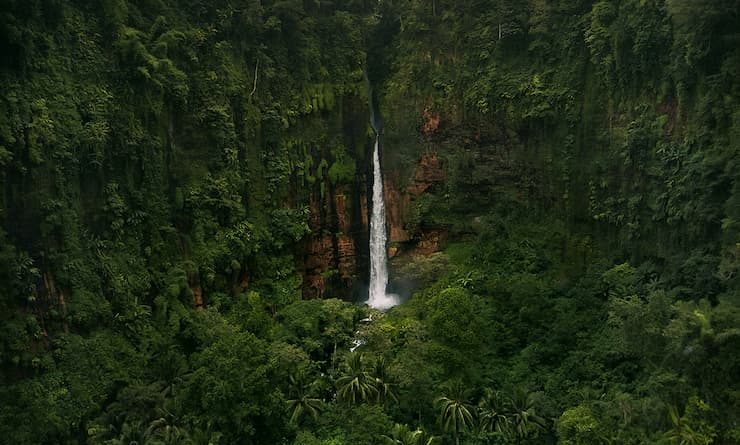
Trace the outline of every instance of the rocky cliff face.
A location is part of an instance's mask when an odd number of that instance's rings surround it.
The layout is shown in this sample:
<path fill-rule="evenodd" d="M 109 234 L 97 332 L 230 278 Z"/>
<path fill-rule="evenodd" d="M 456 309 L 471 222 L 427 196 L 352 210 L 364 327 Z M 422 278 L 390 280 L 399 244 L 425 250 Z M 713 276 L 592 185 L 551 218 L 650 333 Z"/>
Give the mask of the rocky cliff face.
<path fill-rule="evenodd" d="M 408 119 L 419 126 L 406 126 L 401 133 L 397 122 L 385 131 L 395 131 L 383 145 L 384 189 L 389 239 L 388 254 L 400 264 L 441 251 L 452 233 L 474 231 L 477 218 L 495 203 L 507 200 L 523 200 L 533 197 L 544 202 L 552 192 L 534 179 L 548 166 L 528 166 L 516 156 L 527 157 L 526 146 L 502 126 L 495 124 L 468 127 L 455 116 L 437 112 L 421 105 Z M 360 299 L 365 298 L 369 272 L 368 233 L 372 167 L 368 162 L 372 140 L 366 138 L 364 157 L 356 156 L 357 170 L 352 183 L 335 186 L 326 181 L 326 194 L 315 193 L 311 203 L 311 234 L 305 242 L 302 252 L 303 294 L 305 298 L 335 297 Z M 406 159 L 416 159 L 409 166 Z"/>
<path fill-rule="evenodd" d="M 309 225 L 312 232 L 304 242 L 302 271 L 304 276 L 303 289 L 304 298 L 347 297 L 359 298 L 359 283 L 363 281 L 367 265 L 368 248 L 367 197 L 362 181 L 364 175 L 358 178 L 357 183 L 350 186 L 329 187 L 323 197 L 317 196 L 313 197 L 310 206 L 311 216 Z"/>
<path fill-rule="evenodd" d="M 389 233 L 389 257 L 406 254 L 417 255 L 428 255 L 439 250 L 441 244 L 446 237 L 447 230 L 442 227 L 437 228 L 419 227 L 412 231 L 408 228 L 412 207 L 419 198 L 434 186 L 441 183 L 445 180 L 445 174 L 438 155 L 435 151 L 427 151 L 422 154 L 416 164 L 413 178 L 404 189 L 400 187 L 400 172 L 393 172 L 385 177 L 385 198 L 388 215 Z"/>
<path fill-rule="evenodd" d="M 363 166 L 354 184 L 334 187 L 327 183 L 326 193 L 312 197 L 310 208 L 311 214 L 310 222 L 311 234 L 304 242 L 302 248 L 303 255 L 302 272 L 304 277 L 303 294 L 305 298 L 335 297 L 360 299 L 365 297 L 368 275 L 368 247 L 369 209 L 371 197 L 367 180 L 372 166 Z M 403 187 L 402 171 L 384 171 L 384 187 L 389 235 L 389 256 L 408 255 L 428 255 L 439 251 L 448 234 L 445 227 L 408 229 L 414 202 L 446 178 L 438 154 L 432 150 L 422 154 L 416 164 L 412 179 Z"/>

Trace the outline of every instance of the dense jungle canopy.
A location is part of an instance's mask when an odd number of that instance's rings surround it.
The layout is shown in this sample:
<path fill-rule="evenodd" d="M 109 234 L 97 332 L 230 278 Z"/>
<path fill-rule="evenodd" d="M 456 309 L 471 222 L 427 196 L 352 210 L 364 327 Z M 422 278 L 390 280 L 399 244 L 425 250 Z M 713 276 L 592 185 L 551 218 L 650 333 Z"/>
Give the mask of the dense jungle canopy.
<path fill-rule="evenodd" d="M 481 444 L 639 445 L 740 445 L 740 0 L 0 0 L 0 442 L 10 444 L 476 445 Z M 391 288 L 407 300 L 384 314 L 362 305 L 368 286 L 368 215 L 374 135 L 370 115 L 382 124 L 382 158 L 391 258 Z"/>

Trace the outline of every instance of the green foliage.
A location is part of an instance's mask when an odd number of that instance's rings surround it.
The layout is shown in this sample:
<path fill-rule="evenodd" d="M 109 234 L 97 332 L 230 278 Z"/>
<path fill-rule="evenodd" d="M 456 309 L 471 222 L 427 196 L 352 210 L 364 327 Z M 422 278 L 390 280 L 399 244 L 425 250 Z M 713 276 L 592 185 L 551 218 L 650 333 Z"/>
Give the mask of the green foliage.
<path fill-rule="evenodd" d="M 356 173 L 356 162 L 342 150 L 337 150 L 335 153 L 335 159 L 327 173 L 328 177 L 332 184 L 345 183 L 350 183 L 355 179 Z"/>
<path fill-rule="evenodd" d="M 357 404 L 361 402 L 367 402 L 375 400 L 379 398 L 379 392 L 381 388 L 378 387 L 374 378 L 366 369 L 362 353 L 352 353 L 348 355 L 344 364 L 343 375 L 337 381 L 337 400 L 351 404 Z"/>
<path fill-rule="evenodd" d="M 411 430 L 406 424 L 395 424 L 390 435 L 383 435 L 382 437 L 385 443 L 392 445 L 432 445 L 438 442 L 438 437 L 427 435 L 422 429 Z"/>
<path fill-rule="evenodd" d="M 285 412 L 281 395 L 274 385 L 274 381 L 276 370 L 274 361 L 268 359 L 268 351 L 267 344 L 248 333 L 231 332 L 227 331 L 218 340 L 195 355 L 193 363 L 194 370 L 184 390 L 186 394 L 183 403 L 197 425 L 210 426 L 225 434 L 225 439 L 231 442 L 238 440 L 249 442 L 257 441 L 254 436 L 272 433 L 258 430 L 260 425 L 278 425 L 285 424 Z M 279 430 L 271 430 L 273 434 L 280 434 Z"/>
<path fill-rule="evenodd" d="M 128 1 L 4 1 L 0 21 L 0 431 L 4 442 L 21 444 L 216 443 L 289 443 L 310 445 L 433 444 L 452 439 L 466 443 L 659 444 L 738 444 L 740 203 L 740 87 L 738 2 L 673 0 L 454 1 Z M 367 121 L 370 95 L 383 118 L 384 174 L 402 193 L 400 218 L 410 239 L 402 242 L 393 272 L 417 286 L 407 302 L 385 314 L 365 309 L 338 299 L 303 300 L 309 274 L 351 285 L 337 263 L 316 271 L 308 252 L 316 240 L 336 239 L 338 197 L 347 199 L 354 247 L 359 247 L 366 154 L 372 137 Z M 431 231 L 452 241 L 442 253 L 408 259 Z M 362 273 L 364 252 L 357 248 L 351 259 Z M 354 354 L 346 352 L 359 337 L 366 342 Z"/>
<path fill-rule="evenodd" d="M 439 293 L 428 302 L 430 330 L 433 336 L 455 348 L 471 349 L 477 346 L 477 333 L 481 330 L 482 321 L 479 315 L 479 306 L 476 301 L 464 288 L 448 288 Z"/>
<path fill-rule="evenodd" d="M 300 422 L 301 418 L 305 416 L 313 418 L 313 420 L 317 420 L 323 408 L 321 400 L 315 397 L 312 397 L 310 393 L 312 389 L 311 387 L 315 387 L 317 382 L 313 382 L 309 384 L 303 379 L 301 374 L 301 377 L 290 376 L 290 383 L 291 387 L 289 395 L 294 398 L 287 400 L 288 409 L 290 413 L 290 422 L 296 424 Z"/>
<path fill-rule="evenodd" d="M 568 445 L 579 445 L 609 443 L 604 437 L 604 432 L 600 430 L 600 425 L 588 406 L 579 405 L 564 411 L 556 423 L 556 426 L 559 439 L 559 444 Z"/>
<path fill-rule="evenodd" d="M 711 408 L 704 402 L 694 397 L 689 400 L 684 415 L 680 415 L 675 405 L 669 408 L 669 416 L 673 427 L 663 435 L 665 443 L 674 444 L 703 444 L 707 445 L 713 443 L 716 436 L 715 429 L 706 418 Z"/>
<path fill-rule="evenodd" d="M 440 420 L 444 431 L 452 434 L 456 443 L 459 444 L 459 435 L 472 429 L 474 421 L 472 408 L 465 400 L 464 390 L 455 387 L 452 392 L 455 394 L 452 397 L 442 396 L 435 401 L 440 410 Z"/>
<path fill-rule="evenodd" d="M 326 359 L 339 347 L 348 347 L 353 334 L 354 324 L 359 315 L 359 308 L 347 303 L 336 300 L 302 300 L 289 305 L 278 314 L 280 325 L 277 329 L 276 336 L 284 341 L 299 345 L 306 351 L 317 359 Z"/>

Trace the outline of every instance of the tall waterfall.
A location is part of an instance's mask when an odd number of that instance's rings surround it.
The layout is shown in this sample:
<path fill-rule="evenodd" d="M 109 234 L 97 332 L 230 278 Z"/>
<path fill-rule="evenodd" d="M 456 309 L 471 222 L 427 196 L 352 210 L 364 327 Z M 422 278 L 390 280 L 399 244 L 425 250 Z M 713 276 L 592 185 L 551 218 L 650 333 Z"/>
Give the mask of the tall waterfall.
<path fill-rule="evenodd" d="M 379 144 L 379 138 L 376 134 L 373 156 L 373 177 L 372 200 L 372 209 L 370 225 L 370 283 L 368 304 L 376 309 L 385 310 L 398 304 L 397 296 L 386 292 L 388 281 L 386 220 L 382 177 L 380 165 Z"/>

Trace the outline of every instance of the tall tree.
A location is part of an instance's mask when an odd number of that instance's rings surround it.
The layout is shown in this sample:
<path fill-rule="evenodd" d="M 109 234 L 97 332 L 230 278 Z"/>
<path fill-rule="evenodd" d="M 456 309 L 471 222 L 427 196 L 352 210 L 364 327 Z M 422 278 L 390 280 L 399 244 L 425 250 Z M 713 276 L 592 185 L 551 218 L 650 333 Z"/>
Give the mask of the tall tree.
<path fill-rule="evenodd" d="M 289 377 L 290 383 L 290 397 L 287 401 L 288 408 L 290 413 L 290 423 L 295 424 L 299 424 L 301 419 L 307 414 L 316 421 L 323 408 L 323 400 L 312 396 L 312 389 L 315 385 L 313 383 L 306 385 L 305 377 L 293 375 Z"/>
<path fill-rule="evenodd" d="M 374 363 L 373 372 L 373 376 L 375 380 L 375 385 L 377 392 L 377 403 L 384 404 L 390 402 L 390 401 L 397 402 L 398 398 L 396 391 L 396 384 L 389 375 L 386 362 L 384 357 L 378 357 Z"/>
<path fill-rule="evenodd" d="M 429 435 L 420 429 L 412 430 L 405 424 L 395 424 L 390 436 L 384 435 L 380 437 L 389 445 L 434 445 L 439 441 L 438 437 Z"/>
<path fill-rule="evenodd" d="M 512 424 L 506 414 L 506 401 L 504 396 L 501 392 L 486 388 L 478 406 L 478 424 L 481 432 L 490 433 L 510 434 Z"/>
<path fill-rule="evenodd" d="M 472 407 L 465 399 L 464 389 L 461 385 L 457 385 L 451 392 L 452 397 L 443 396 L 438 398 L 435 402 L 440 410 L 440 420 L 444 431 L 453 435 L 456 445 L 459 445 L 459 439 L 462 432 L 468 431 L 474 426 L 474 421 Z"/>
<path fill-rule="evenodd" d="M 534 431 L 545 428 L 545 419 L 537 415 L 535 406 L 536 402 L 535 394 L 526 392 L 523 388 L 516 388 L 508 403 L 509 416 L 512 427 L 512 433 L 518 444 L 524 439 L 530 436 Z"/>
<path fill-rule="evenodd" d="M 378 391 L 374 377 L 367 371 L 364 366 L 362 353 L 352 352 L 345 361 L 343 370 L 344 374 L 336 381 L 337 389 L 337 399 L 352 404 L 375 400 L 378 396 Z"/>

